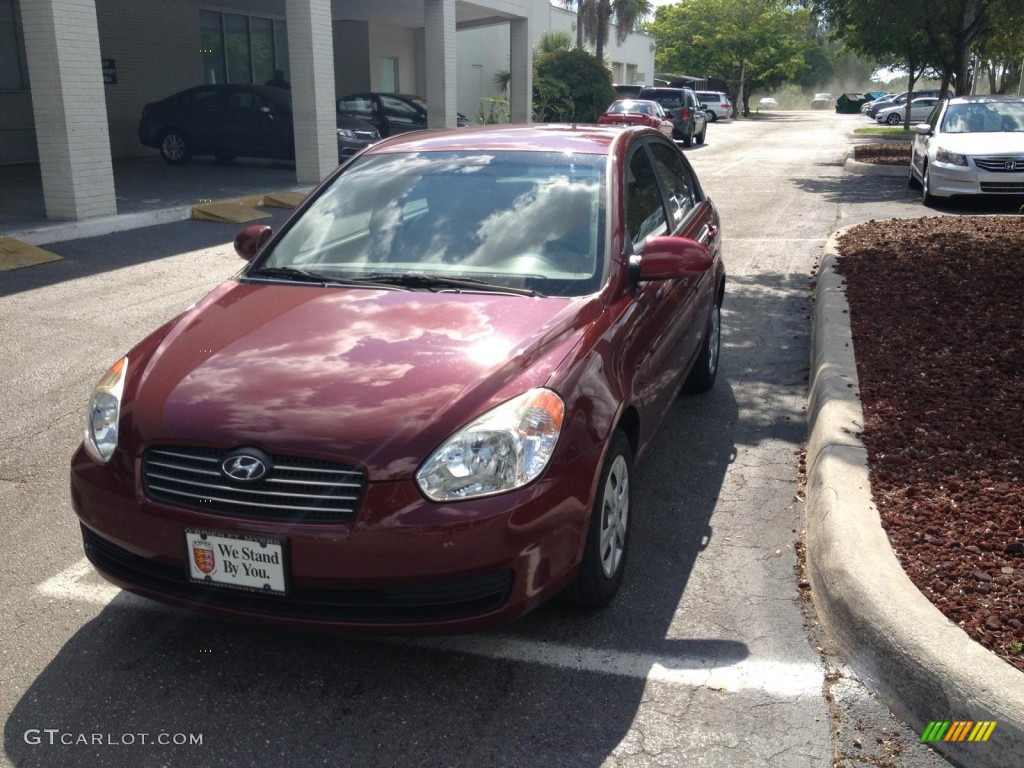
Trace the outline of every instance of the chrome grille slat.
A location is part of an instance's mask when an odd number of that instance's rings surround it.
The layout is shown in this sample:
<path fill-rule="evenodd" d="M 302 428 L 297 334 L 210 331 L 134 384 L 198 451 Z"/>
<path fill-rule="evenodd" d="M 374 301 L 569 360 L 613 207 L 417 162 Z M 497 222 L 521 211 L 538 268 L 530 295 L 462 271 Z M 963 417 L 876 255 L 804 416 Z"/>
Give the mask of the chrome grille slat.
<path fill-rule="evenodd" d="M 213 502 L 231 504 L 243 504 L 247 506 L 271 509 L 286 509 L 302 511 L 309 511 L 309 508 L 276 504 L 271 505 L 245 501 L 241 501 L 225 498 L 214 497 L 206 495 L 199 495 L 173 489 L 150 484 L 149 489 L 168 493 L 188 498 L 197 499 L 205 503 L 211 503 Z M 317 507 L 317 511 L 330 511 L 341 512 L 346 510 L 343 508 Z"/>
<path fill-rule="evenodd" d="M 163 503 L 211 514 L 254 519 L 333 523 L 346 522 L 354 518 L 367 483 L 361 469 L 321 460 L 290 456 L 271 456 L 271 467 L 266 477 L 250 483 L 236 482 L 223 475 L 219 467 L 232 451 L 188 446 L 162 446 L 150 448 L 143 456 L 142 473 L 145 490 L 150 498 Z"/>
<path fill-rule="evenodd" d="M 976 166 L 983 170 L 994 173 L 1024 173 L 1024 155 L 1014 155 L 1012 156 L 994 156 L 974 157 L 973 159 Z M 1006 167 L 1008 163 L 1012 163 L 1014 167 L 1010 169 Z"/>

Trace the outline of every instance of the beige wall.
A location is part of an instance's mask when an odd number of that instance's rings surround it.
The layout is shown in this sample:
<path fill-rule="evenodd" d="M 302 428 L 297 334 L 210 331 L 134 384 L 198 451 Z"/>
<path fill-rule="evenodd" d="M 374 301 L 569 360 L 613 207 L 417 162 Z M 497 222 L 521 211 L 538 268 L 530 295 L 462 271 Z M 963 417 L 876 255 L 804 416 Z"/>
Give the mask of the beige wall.
<path fill-rule="evenodd" d="M 136 0 L 96 0 L 102 58 L 115 60 L 117 85 L 105 85 L 105 89 L 112 155 L 118 157 L 152 154 L 156 151 L 145 147 L 138 142 L 137 129 L 142 108 L 146 103 L 159 100 L 185 88 L 202 83 L 198 3 L 194 0 L 165 0 L 159 3 L 143 3 Z"/>
<path fill-rule="evenodd" d="M 399 63 L 399 93 L 416 93 L 416 51 L 415 46 L 416 30 L 409 28 L 402 28 L 376 22 L 369 22 L 369 46 L 371 90 L 376 91 L 381 89 L 380 66 L 380 57 L 390 57 L 397 58 Z"/>

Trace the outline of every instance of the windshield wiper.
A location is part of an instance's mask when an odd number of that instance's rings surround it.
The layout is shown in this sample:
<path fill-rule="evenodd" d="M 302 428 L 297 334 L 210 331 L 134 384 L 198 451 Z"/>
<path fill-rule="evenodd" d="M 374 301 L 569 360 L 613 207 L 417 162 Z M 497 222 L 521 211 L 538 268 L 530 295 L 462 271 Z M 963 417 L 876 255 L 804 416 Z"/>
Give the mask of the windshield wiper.
<path fill-rule="evenodd" d="M 412 289 L 397 283 L 375 280 L 371 278 L 338 278 L 301 268 L 291 267 L 263 267 L 248 273 L 246 277 L 277 277 L 302 282 L 318 284 L 325 286 L 360 287 L 379 288 L 389 290 Z"/>
<path fill-rule="evenodd" d="M 460 289 L 475 292 L 488 292 L 535 297 L 544 295 L 535 290 L 499 285 L 474 278 L 464 277 L 457 278 L 419 273 L 395 274 L 382 273 L 370 275 L 364 279 L 371 282 L 382 283 L 414 289 Z"/>

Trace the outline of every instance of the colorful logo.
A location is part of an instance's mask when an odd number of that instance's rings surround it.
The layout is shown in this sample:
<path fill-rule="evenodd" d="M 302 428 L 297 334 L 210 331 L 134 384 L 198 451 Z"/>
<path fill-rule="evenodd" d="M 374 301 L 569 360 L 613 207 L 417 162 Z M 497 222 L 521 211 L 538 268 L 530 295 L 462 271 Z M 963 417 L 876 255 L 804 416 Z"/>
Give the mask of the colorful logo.
<path fill-rule="evenodd" d="M 206 542 L 197 541 L 193 543 L 192 550 L 193 559 L 197 568 L 205 575 L 211 574 L 216 568 L 216 557 L 215 552 L 212 546 Z"/>
<path fill-rule="evenodd" d="M 998 721 L 930 721 L 921 738 L 921 742 L 961 742 L 965 741 L 976 742 L 988 741 Z"/>

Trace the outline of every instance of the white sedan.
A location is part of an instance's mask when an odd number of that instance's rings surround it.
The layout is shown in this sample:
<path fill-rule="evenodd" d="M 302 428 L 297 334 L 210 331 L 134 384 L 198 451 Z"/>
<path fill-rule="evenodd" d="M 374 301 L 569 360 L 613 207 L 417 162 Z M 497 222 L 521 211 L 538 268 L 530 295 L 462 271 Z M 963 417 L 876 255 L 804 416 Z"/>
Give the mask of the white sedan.
<path fill-rule="evenodd" d="M 908 181 L 911 187 L 921 186 L 923 203 L 927 206 L 935 205 L 936 198 L 947 198 L 957 195 L 1024 195 L 1024 97 L 992 95 L 956 97 L 945 102 L 930 117 L 929 122 L 916 125 Z"/>
<path fill-rule="evenodd" d="M 911 102 L 911 124 L 925 121 L 939 101 L 938 97 L 918 97 Z M 903 122 L 905 116 L 906 104 L 902 104 L 882 109 L 877 112 L 875 118 L 877 122 L 895 126 Z"/>

